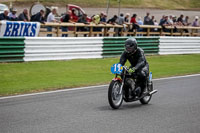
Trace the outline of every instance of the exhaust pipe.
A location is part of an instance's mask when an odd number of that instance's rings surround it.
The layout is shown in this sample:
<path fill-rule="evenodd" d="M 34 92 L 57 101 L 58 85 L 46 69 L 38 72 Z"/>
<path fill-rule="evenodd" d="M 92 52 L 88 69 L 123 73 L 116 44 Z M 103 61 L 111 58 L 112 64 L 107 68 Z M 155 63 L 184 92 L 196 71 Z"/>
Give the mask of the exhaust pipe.
<path fill-rule="evenodd" d="M 156 90 L 154 90 L 148 93 L 151 95 L 154 94 L 158 91 Z"/>

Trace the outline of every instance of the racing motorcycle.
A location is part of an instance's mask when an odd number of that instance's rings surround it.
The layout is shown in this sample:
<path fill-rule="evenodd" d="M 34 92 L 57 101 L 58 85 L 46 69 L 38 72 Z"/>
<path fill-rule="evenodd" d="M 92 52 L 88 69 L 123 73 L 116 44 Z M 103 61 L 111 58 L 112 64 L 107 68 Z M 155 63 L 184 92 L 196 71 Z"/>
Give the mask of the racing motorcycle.
<path fill-rule="evenodd" d="M 108 89 L 108 100 L 110 105 L 113 109 L 117 109 L 122 105 L 123 101 L 128 102 L 140 101 L 142 105 L 143 104 L 147 104 L 149 103 L 151 99 L 153 94 L 157 92 L 157 90 L 153 90 L 152 73 L 149 74 L 148 79 L 146 82 L 146 88 L 141 93 L 141 88 L 136 86 L 137 80 L 137 75 L 134 73 L 129 73 L 128 70 L 129 70 L 128 67 L 124 66 L 123 66 L 120 64 L 115 64 L 111 67 L 111 71 L 114 75 L 115 73 L 115 77 L 111 82 Z M 133 81 L 131 83 L 135 86 L 133 90 L 132 87 L 129 86 L 131 85 L 127 83 L 129 79 Z"/>

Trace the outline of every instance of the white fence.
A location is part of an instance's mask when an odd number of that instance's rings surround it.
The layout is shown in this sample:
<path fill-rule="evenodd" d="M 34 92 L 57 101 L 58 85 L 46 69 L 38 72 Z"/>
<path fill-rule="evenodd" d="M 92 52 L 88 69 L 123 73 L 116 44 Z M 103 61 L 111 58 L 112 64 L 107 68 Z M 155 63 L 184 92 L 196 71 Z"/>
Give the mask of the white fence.
<path fill-rule="evenodd" d="M 200 53 L 200 37 L 160 37 L 159 53 L 160 55 L 171 54 L 189 54 Z"/>
<path fill-rule="evenodd" d="M 27 37 L 25 40 L 25 54 L 24 61 L 33 61 L 52 60 L 66 60 L 75 59 L 94 58 L 102 58 L 102 56 L 103 38 L 99 37 L 92 37 L 88 38 L 84 37 L 80 37 L 76 38 L 72 37 L 65 38 L 61 37 L 42 37 L 32 38 Z"/>

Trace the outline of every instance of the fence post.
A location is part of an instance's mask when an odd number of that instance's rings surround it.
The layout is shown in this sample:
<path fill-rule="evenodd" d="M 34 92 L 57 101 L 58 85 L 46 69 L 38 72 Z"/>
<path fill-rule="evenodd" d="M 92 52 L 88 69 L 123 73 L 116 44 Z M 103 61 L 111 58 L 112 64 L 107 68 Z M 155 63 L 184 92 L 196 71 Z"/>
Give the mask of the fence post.
<path fill-rule="evenodd" d="M 59 30 L 60 26 L 55 27 L 57 28 L 56 35 L 58 38 L 59 36 Z"/>

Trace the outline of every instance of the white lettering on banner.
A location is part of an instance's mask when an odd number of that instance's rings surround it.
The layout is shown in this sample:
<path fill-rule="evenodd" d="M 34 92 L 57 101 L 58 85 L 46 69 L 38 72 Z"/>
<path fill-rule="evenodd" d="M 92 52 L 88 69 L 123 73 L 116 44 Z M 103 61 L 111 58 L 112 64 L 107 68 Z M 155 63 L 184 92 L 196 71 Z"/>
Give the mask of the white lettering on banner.
<path fill-rule="evenodd" d="M 40 23 L 36 22 L 29 22 L 13 21 L 2 21 L 0 22 L 1 24 L 0 33 L 0 37 L 23 37 L 21 36 L 33 37 L 38 36 L 40 28 Z"/>

